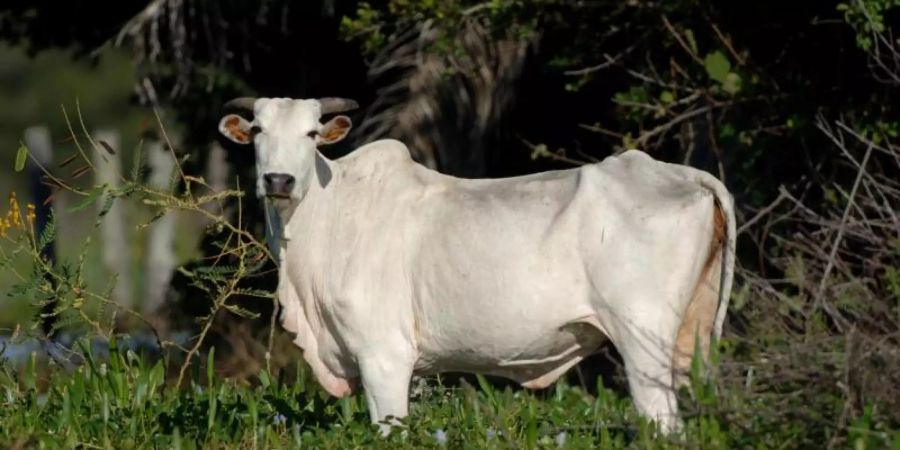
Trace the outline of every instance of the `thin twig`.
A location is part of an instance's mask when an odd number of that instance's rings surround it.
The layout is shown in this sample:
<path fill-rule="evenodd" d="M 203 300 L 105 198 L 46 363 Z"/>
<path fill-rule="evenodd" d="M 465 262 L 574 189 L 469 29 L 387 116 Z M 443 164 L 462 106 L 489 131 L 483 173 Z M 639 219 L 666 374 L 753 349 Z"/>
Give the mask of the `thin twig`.
<path fill-rule="evenodd" d="M 739 66 L 740 65 L 744 65 L 746 62 L 735 49 L 732 44 L 730 39 L 726 37 L 715 23 L 712 23 L 711 26 L 714 32 L 719 39 L 728 50 Z"/>
<path fill-rule="evenodd" d="M 185 183 L 186 187 L 185 191 L 189 199 L 194 200 L 193 194 L 190 188 L 190 182 L 187 178 L 175 151 L 174 147 L 163 124 L 160 112 L 158 108 L 154 107 L 153 110 L 159 126 L 162 135 L 171 153 L 177 169 L 183 182 Z"/>
<path fill-rule="evenodd" d="M 703 106 L 681 114 L 667 122 L 656 127 L 642 134 L 634 140 L 634 144 L 641 146 L 645 145 L 652 137 L 666 132 L 674 126 L 688 119 L 705 113 L 711 110 L 711 106 Z"/>
<path fill-rule="evenodd" d="M 818 287 L 815 303 L 814 310 L 819 308 L 824 302 L 823 298 L 826 287 L 826 283 L 834 265 L 834 260 L 841 242 L 844 233 L 845 225 L 854 201 L 858 188 L 865 173 L 865 168 L 871 154 L 873 148 L 870 144 L 867 149 L 862 161 L 855 181 L 850 193 L 847 206 L 845 208 L 838 230 L 837 235 L 832 245 L 832 249 L 824 271 Z"/>
<path fill-rule="evenodd" d="M 579 127 L 586 130 L 602 134 L 619 139 L 624 139 L 625 135 L 596 125 L 578 124 Z"/>
<path fill-rule="evenodd" d="M 554 153 L 547 149 L 546 145 L 542 144 L 533 144 L 525 139 L 521 139 L 524 144 L 533 151 L 535 155 L 540 156 L 548 157 L 555 160 L 577 166 L 588 164 L 588 161 L 583 161 L 568 157 L 562 154 Z"/>
<path fill-rule="evenodd" d="M 64 105 L 61 105 L 61 108 L 66 124 L 71 135 L 76 148 L 84 160 L 87 165 L 93 169 L 92 159 L 87 156 L 82 147 L 79 141 L 69 118 L 66 110 Z"/>
<path fill-rule="evenodd" d="M 611 56 L 605 52 L 603 55 L 605 62 L 592 66 L 584 68 L 564 71 L 563 74 L 569 76 L 578 76 L 587 75 L 610 67 L 621 61 L 623 57 L 632 51 L 638 46 L 635 44 L 630 46 L 615 56 Z"/>
<path fill-rule="evenodd" d="M 700 64 L 703 65 L 704 63 L 688 44 L 683 40 L 681 35 L 676 31 L 665 15 L 663 15 L 662 18 L 663 23 L 666 28 L 673 36 L 680 45 L 690 57 Z"/>
<path fill-rule="evenodd" d="M 784 190 L 780 189 L 778 197 L 767 206 L 757 212 L 757 214 L 752 218 L 744 222 L 737 230 L 737 234 L 740 235 L 752 226 L 763 217 L 770 213 L 772 211 L 785 200 L 787 199 L 787 197 Z"/>

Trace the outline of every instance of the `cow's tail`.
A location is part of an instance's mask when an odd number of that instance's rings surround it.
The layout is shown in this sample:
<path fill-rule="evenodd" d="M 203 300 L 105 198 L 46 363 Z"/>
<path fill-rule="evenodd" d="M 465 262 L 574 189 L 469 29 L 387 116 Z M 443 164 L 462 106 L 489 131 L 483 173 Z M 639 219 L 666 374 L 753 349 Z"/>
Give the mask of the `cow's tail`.
<path fill-rule="evenodd" d="M 698 171 L 698 183 L 713 193 L 718 207 L 724 216 L 725 222 L 725 234 L 721 248 L 721 268 L 718 304 L 713 329 L 713 334 L 716 339 L 720 339 L 730 297 L 734 274 L 736 234 L 736 223 L 733 198 L 721 181 L 706 172 Z"/>

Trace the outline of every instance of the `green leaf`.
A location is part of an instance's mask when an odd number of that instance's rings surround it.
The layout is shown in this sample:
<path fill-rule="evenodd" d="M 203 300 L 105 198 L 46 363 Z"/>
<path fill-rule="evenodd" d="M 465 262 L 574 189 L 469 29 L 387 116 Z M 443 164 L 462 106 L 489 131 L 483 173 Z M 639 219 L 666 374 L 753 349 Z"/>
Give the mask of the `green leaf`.
<path fill-rule="evenodd" d="M 684 29 L 684 35 L 687 41 L 690 48 L 695 55 L 699 53 L 697 44 L 696 39 L 692 30 L 690 29 Z"/>
<path fill-rule="evenodd" d="M 736 94 L 741 90 L 742 84 L 742 79 L 737 73 L 733 72 L 729 72 L 726 76 L 724 81 L 722 82 L 722 86 L 725 91 L 732 95 Z"/>
<path fill-rule="evenodd" d="M 69 212 L 75 212 L 80 211 L 86 208 L 92 204 L 101 196 L 102 196 L 106 189 L 106 184 L 99 186 L 95 187 L 85 198 L 69 209 Z"/>
<path fill-rule="evenodd" d="M 136 182 L 142 178 L 143 174 L 144 157 L 142 153 L 143 148 L 143 140 L 137 146 L 133 158 L 133 164 L 131 172 L 131 181 Z"/>
<path fill-rule="evenodd" d="M 704 65 L 710 78 L 724 84 L 731 68 L 731 65 L 726 56 L 720 51 L 715 51 L 706 55 L 704 61 Z"/>
<path fill-rule="evenodd" d="M 734 139 L 737 134 L 737 131 L 733 123 L 725 122 L 719 129 L 719 138 L 723 140 L 729 140 Z"/>
<path fill-rule="evenodd" d="M 16 172 L 21 172 L 24 168 L 27 158 L 28 152 L 28 148 L 24 143 L 20 141 L 20 145 L 17 151 L 15 160 L 15 164 L 14 168 Z"/>
<path fill-rule="evenodd" d="M 259 314 L 248 310 L 241 307 L 237 305 L 231 304 L 226 304 L 222 306 L 227 310 L 236 315 L 244 318 L 255 319 L 259 317 Z"/>
<path fill-rule="evenodd" d="M 42 231 L 41 230 L 37 244 L 37 248 L 42 251 L 45 247 L 53 242 L 56 236 L 56 220 L 55 216 L 51 211 L 48 215 L 48 219 Z"/>
<path fill-rule="evenodd" d="M 106 196 L 105 200 L 98 214 L 98 217 L 103 217 L 109 212 L 113 205 L 115 197 L 111 195 Z"/>
<path fill-rule="evenodd" d="M 675 97 L 673 93 L 670 91 L 663 91 L 660 95 L 660 100 L 662 103 L 667 105 L 672 103 L 675 101 Z"/>

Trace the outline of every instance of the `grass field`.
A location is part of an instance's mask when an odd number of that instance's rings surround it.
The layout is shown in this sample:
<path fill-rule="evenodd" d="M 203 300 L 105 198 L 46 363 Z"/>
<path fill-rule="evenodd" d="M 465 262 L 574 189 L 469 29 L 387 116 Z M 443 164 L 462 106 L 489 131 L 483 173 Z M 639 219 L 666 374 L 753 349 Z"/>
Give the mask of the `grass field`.
<path fill-rule="evenodd" d="M 0 445 L 4 448 L 318 448 L 333 449 L 356 448 L 631 448 L 650 449 L 681 448 L 825 448 L 838 434 L 827 422 L 810 420 L 817 411 L 827 418 L 830 412 L 820 409 L 841 405 L 833 392 L 819 392 L 817 405 L 805 402 L 803 392 L 778 396 L 760 395 L 718 382 L 704 382 L 696 365 L 692 389 L 681 391 L 681 407 L 686 420 L 682 434 L 666 437 L 655 434 L 653 426 L 635 415 L 629 398 L 605 387 L 602 377 L 586 390 L 560 382 L 542 393 L 497 386 L 480 377 L 447 388 L 434 380 L 414 395 L 410 417 L 386 439 L 369 422 L 364 399 L 360 393 L 340 400 L 332 399 L 314 383 L 301 363 L 277 377 L 264 370 L 252 379 L 238 382 L 220 379 L 215 370 L 213 353 L 194 366 L 181 390 L 173 388 L 166 375 L 172 367 L 163 360 L 150 363 L 130 351 L 119 351 L 114 340 L 109 357 L 101 362 L 86 351 L 86 363 L 68 372 L 55 365 L 41 365 L 35 357 L 24 367 L 3 366 L 0 372 Z M 849 434 L 832 443 L 835 448 L 900 448 L 900 433 L 875 420 L 877 413 L 868 405 L 864 414 L 848 425 Z M 773 406 L 784 409 L 773 415 Z"/>

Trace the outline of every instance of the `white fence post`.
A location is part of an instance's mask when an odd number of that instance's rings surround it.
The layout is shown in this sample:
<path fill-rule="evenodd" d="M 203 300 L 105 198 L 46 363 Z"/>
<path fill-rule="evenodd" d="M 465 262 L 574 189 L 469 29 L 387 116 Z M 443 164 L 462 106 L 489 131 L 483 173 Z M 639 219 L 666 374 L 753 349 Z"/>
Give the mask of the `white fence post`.
<path fill-rule="evenodd" d="M 210 188 L 214 192 L 222 192 L 228 188 L 229 164 L 228 166 L 226 151 L 219 143 L 213 142 L 209 147 L 205 178 Z M 223 212 L 218 202 L 210 202 L 206 208 L 213 214 L 219 214 Z"/>
<path fill-rule="evenodd" d="M 178 216 L 176 211 L 169 211 L 150 225 L 148 232 L 144 273 L 143 294 L 141 309 L 144 314 L 161 326 L 159 312 L 164 303 L 177 262 L 174 250 L 174 240 Z M 147 164 L 149 169 L 148 184 L 151 188 L 162 191 L 168 191 L 172 185 L 175 162 L 173 154 L 165 149 L 159 141 L 152 141 L 146 146 Z"/>
<path fill-rule="evenodd" d="M 42 182 L 42 177 L 45 175 L 42 168 L 33 161 L 28 161 L 27 175 L 29 179 L 31 201 L 35 206 L 35 231 L 39 237 L 43 232 L 49 220 L 52 209 L 52 203 L 48 200 L 53 193 L 48 186 Z M 24 141 L 33 157 L 47 170 L 51 170 L 52 162 L 52 142 L 49 127 L 41 125 L 27 128 L 24 132 Z M 56 305 L 51 302 L 42 307 L 41 313 L 45 318 L 41 324 L 45 335 L 51 336 L 55 320 L 52 314 Z M 55 239 L 40 250 L 42 255 L 47 260 L 51 266 L 55 264 Z M 57 221 L 56 226 L 56 236 L 62 235 L 60 228 L 64 225 Z M 48 280 L 53 282 L 52 277 L 48 276 Z"/>
<path fill-rule="evenodd" d="M 133 293 L 131 279 L 131 267 L 129 242 L 125 217 L 124 204 L 116 201 L 101 220 L 100 224 L 103 260 L 110 273 L 117 274 L 117 281 L 112 294 L 112 299 L 121 305 L 129 308 L 133 307 Z M 111 130 L 99 130 L 94 133 L 93 138 L 97 145 L 93 153 L 93 164 L 95 168 L 96 184 L 105 184 L 110 188 L 117 188 L 121 185 L 122 169 L 120 151 L 120 138 L 119 133 Z M 106 202 L 106 196 L 98 202 L 98 208 L 102 208 Z M 101 143 L 105 143 L 115 151 L 109 152 Z"/>

